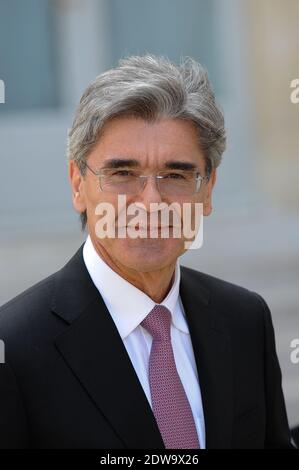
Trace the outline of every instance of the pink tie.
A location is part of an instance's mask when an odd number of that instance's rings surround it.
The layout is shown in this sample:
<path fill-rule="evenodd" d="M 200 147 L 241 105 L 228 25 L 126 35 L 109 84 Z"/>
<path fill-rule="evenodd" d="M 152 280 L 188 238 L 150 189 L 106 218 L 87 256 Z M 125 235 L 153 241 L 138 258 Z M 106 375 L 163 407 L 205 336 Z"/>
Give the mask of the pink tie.
<path fill-rule="evenodd" d="M 147 316 L 140 324 L 150 333 L 153 338 L 149 361 L 149 378 L 153 411 L 158 426 L 166 448 L 169 449 L 196 449 L 200 448 L 198 437 L 190 405 L 176 368 L 171 341 L 170 324 L 171 326 L 171 313 L 167 308 L 161 305 L 156 305 Z"/>

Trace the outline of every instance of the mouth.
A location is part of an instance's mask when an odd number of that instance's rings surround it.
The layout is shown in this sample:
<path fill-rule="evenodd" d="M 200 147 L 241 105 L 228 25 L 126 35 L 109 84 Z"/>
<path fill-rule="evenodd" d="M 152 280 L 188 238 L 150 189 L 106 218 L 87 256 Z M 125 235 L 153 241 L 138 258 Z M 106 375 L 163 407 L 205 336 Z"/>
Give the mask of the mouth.
<path fill-rule="evenodd" d="M 160 230 L 169 228 L 173 228 L 173 226 L 172 225 L 154 226 L 148 225 L 150 226 L 144 226 L 137 224 L 136 225 L 132 227 L 133 226 L 126 226 L 126 228 L 135 228 L 137 230 L 148 230 L 146 231 Z"/>

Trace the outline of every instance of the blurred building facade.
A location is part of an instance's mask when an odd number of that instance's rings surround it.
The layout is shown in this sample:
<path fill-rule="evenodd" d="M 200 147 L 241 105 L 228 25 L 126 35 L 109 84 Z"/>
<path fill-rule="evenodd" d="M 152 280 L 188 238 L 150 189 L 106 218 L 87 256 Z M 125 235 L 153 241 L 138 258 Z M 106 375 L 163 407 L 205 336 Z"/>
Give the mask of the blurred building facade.
<path fill-rule="evenodd" d="M 225 113 L 228 133 L 228 147 L 219 170 L 214 200 L 214 213 L 205 223 L 205 244 L 197 254 L 185 255 L 182 262 L 201 270 L 245 286 L 262 294 L 272 310 L 290 420 L 292 424 L 299 423 L 299 368 L 290 362 L 290 341 L 299 336 L 298 292 L 299 264 L 298 229 L 299 106 L 290 102 L 290 84 L 292 79 L 299 78 L 298 52 L 299 48 L 299 2 L 294 0 L 150 0 L 11 0 L 0 0 L 0 79 L 4 80 L 6 88 L 6 103 L 0 105 L 0 159 L 1 163 L 0 208 L 0 304 L 61 266 L 72 254 L 85 237 L 80 232 L 77 214 L 72 209 L 65 154 L 67 130 L 70 125 L 75 108 L 85 87 L 96 75 L 115 65 L 120 57 L 147 52 L 166 55 L 177 62 L 184 55 L 192 56 L 207 67 L 218 99 Z"/>

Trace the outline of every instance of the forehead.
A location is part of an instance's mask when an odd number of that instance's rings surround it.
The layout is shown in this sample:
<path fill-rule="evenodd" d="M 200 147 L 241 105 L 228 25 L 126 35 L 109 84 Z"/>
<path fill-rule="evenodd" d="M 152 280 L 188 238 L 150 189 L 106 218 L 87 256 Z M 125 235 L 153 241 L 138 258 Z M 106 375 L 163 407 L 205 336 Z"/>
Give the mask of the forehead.
<path fill-rule="evenodd" d="M 148 122 L 140 118 L 130 117 L 118 117 L 107 122 L 102 130 L 101 134 L 95 149 L 98 153 L 107 156 L 128 156 L 137 158 L 142 156 L 171 157 L 198 157 L 201 153 L 198 134 L 195 125 L 190 121 L 179 119 L 169 119 L 165 118 L 154 122 Z"/>

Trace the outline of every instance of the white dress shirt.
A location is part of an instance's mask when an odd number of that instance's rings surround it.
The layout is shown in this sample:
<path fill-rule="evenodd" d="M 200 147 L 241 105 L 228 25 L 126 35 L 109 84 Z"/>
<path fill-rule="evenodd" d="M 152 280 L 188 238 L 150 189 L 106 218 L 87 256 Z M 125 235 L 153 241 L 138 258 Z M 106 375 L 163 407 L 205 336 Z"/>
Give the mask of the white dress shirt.
<path fill-rule="evenodd" d="M 93 282 L 101 295 L 120 335 L 150 405 L 152 407 L 148 372 L 149 358 L 152 341 L 151 335 L 140 324 L 156 304 L 150 297 L 127 281 L 113 270 L 107 264 L 97 253 L 89 236 L 83 246 L 83 256 L 85 264 Z M 177 370 L 190 404 L 196 427 L 201 448 L 205 448 L 205 427 L 201 395 L 193 349 L 182 303 L 179 296 L 180 270 L 179 262 L 177 260 L 174 279 L 171 289 L 161 304 L 169 309 L 172 317 L 171 328 L 171 339 Z"/>

